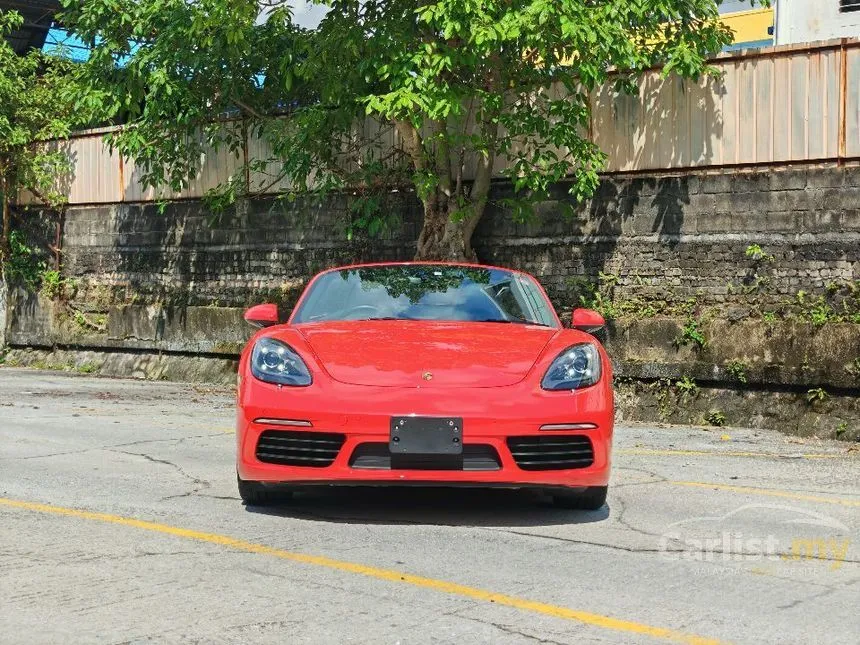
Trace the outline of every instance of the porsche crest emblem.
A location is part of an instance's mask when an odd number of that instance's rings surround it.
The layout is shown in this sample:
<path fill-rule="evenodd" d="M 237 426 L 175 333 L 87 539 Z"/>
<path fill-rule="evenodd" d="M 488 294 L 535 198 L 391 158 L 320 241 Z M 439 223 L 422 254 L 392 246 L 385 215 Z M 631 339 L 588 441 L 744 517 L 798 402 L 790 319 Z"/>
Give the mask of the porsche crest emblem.
<path fill-rule="evenodd" d="M 423 380 L 427 381 L 432 380 L 433 376 L 431 372 L 427 371 L 425 371 L 422 375 Z"/>

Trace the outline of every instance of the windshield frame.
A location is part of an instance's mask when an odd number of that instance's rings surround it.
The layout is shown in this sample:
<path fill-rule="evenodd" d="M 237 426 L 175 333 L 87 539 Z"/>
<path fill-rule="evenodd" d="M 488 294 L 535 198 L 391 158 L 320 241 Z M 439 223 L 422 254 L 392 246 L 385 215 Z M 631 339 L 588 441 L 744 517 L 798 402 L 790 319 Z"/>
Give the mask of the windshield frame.
<path fill-rule="evenodd" d="M 308 297 L 320 279 L 331 273 L 371 268 L 378 269 L 412 267 L 437 267 L 472 269 L 482 269 L 506 272 L 515 277 L 528 280 L 543 300 L 551 319 L 551 324 L 546 324 L 539 322 L 526 321 L 519 324 L 558 329 L 563 327 L 560 319 L 542 284 L 530 274 L 510 268 L 476 264 L 451 262 L 385 262 L 381 263 L 367 263 L 334 267 L 321 272 L 314 276 L 305 288 L 292 310 L 287 325 L 312 325 L 336 322 L 367 322 L 372 319 L 340 320 L 317 320 L 297 321 L 297 316 L 305 305 Z M 411 322 L 428 323 L 477 324 L 481 321 L 412 319 L 404 318 L 392 322 Z M 489 325 L 501 321 L 488 321 Z"/>

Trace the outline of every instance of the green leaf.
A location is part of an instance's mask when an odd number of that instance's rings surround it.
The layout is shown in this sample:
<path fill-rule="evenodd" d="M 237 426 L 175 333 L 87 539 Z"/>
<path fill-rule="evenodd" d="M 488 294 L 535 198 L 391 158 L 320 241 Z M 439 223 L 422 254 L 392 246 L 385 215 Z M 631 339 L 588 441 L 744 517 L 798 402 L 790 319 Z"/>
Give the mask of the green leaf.
<path fill-rule="evenodd" d="M 708 57 L 733 39 L 720 23 L 716 0 L 601 0 L 482 2 L 468 0 L 410 3 L 394 0 L 322 2 L 333 8 L 313 30 L 294 25 L 285 6 L 272 11 L 260 21 L 258 0 L 65 0 L 64 22 L 95 49 L 82 75 L 94 97 L 129 125 L 110 139 L 120 153 L 134 158 L 145 181 L 155 186 L 181 187 L 197 174 L 203 154 L 212 149 L 239 152 L 245 144 L 236 141 L 236 119 L 263 142 L 254 150 L 271 152 L 251 161 L 260 186 L 290 185 L 293 191 L 314 193 L 349 188 L 366 206 L 392 191 L 413 190 L 429 206 L 443 205 L 450 217 L 479 217 L 490 196 L 457 170 L 488 158 L 511 180 L 518 197 L 546 192 L 549 186 L 565 179 L 575 200 L 587 199 L 594 191 L 606 156 L 586 137 L 591 108 L 589 90 L 611 81 L 622 91 L 635 92 L 638 77 L 651 66 L 693 78 L 710 72 Z M 370 234 L 385 228 L 370 210 L 353 212 Z M 237 197 L 258 188 L 230 180 L 226 193 Z M 0 139 L 8 129 L 0 106 Z"/>

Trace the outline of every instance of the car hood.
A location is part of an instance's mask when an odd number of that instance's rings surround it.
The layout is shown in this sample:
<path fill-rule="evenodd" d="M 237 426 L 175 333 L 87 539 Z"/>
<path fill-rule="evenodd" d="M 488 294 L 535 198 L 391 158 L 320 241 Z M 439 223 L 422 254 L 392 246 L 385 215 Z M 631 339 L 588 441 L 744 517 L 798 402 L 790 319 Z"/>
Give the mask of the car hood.
<path fill-rule="evenodd" d="M 327 372 L 337 381 L 359 385 L 435 388 L 458 387 L 494 387 L 510 385 L 522 381 L 558 329 L 522 324 L 393 321 L 357 321 L 304 324 L 297 327 Z"/>

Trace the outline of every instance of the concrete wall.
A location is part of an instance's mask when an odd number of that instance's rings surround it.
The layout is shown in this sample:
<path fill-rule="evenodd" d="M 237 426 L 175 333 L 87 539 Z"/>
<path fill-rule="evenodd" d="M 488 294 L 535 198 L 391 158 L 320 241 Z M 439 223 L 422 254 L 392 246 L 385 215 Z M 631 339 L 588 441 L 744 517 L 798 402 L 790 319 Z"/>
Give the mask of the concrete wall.
<path fill-rule="evenodd" d="M 8 288 L 7 284 L 2 275 L 0 275 L 0 349 L 6 345 L 7 317 L 8 305 L 7 307 Z"/>
<path fill-rule="evenodd" d="M 776 308 L 799 291 L 820 292 L 831 282 L 860 280 L 860 168 L 833 167 L 731 174 L 708 174 L 658 178 L 650 177 L 621 178 L 604 180 L 595 198 L 568 218 L 561 213 L 567 201 L 561 189 L 558 199 L 539 206 L 545 217 L 530 225 L 518 225 L 497 211 L 480 226 L 476 240 L 479 256 L 488 261 L 515 266 L 539 275 L 557 302 L 568 306 L 577 302 L 577 278 L 590 278 L 601 272 L 617 277 L 616 299 L 676 303 L 695 297 L 698 306 L 751 305 Z M 760 268 L 745 253 L 751 244 L 759 244 L 773 259 Z"/>
<path fill-rule="evenodd" d="M 777 429 L 790 434 L 860 440 L 860 324 L 830 324 L 822 326 L 791 322 L 709 320 L 701 326 L 707 345 L 682 344 L 684 320 L 666 317 L 610 322 L 606 344 L 614 363 L 619 421 L 660 421 L 706 425 L 719 424 Z M 107 330 L 101 333 L 78 325 L 60 303 L 18 291 L 13 296 L 11 349 L 4 358 L 7 364 L 125 377 L 203 382 L 230 385 L 235 382 L 236 359 L 251 331 L 241 320 L 242 308 L 208 307 L 164 307 L 148 305 L 116 305 L 107 308 Z"/>
<path fill-rule="evenodd" d="M 860 280 L 860 166 L 663 177 L 606 178 L 592 201 L 577 207 L 560 185 L 551 199 L 538 205 L 540 218 L 531 223 L 515 223 L 508 212 L 492 206 L 476 232 L 474 242 L 481 261 L 524 269 L 539 277 L 559 307 L 578 305 L 585 281 L 597 281 L 599 272 L 613 275 L 615 299 L 673 305 L 694 297 L 700 306 L 737 305 L 776 308 L 799 292 L 824 293 L 827 286 Z M 310 275 L 329 266 L 363 260 L 407 260 L 413 256 L 422 210 L 413 195 L 400 194 L 388 206 L 393 225 L 380 238 L 347 240 L 345 232 L 350 220 L 348 198 L 336 195 L 319 204 L 306 199 L 288 203 L 269 198 L 254 200 L 215 220 L 195 201 L 171 203 L 163 213 L 153 204 L 124 204 L 69 208 L 66 218 L 64 241 L 65 274 L 78 280 L 81 300 L 121 302 L 243 306 L 271 298 L 290 304 Z M 757 244 L 774 259 L 757 263 L 745 254 L 749 245 Z M 504 185 L 498 185 L 492 199 L 508 196 Z"/>
<path fill-rule="evenodd" d="M 528 270 L 542 280 L 557 308 L 565 312 L 587 300 L 612 315 L 607 346 L 617 366 L 620 412 L 628 419 L 712 422 L 771 427 L 806 435 L 860 437 L 860 167 L 838 166 L 731 174 L 605 178 L 595 198 L 583 205 L 571 204 L 563 185 L 539 207 L 540 220 L 520 224 L 494 205 L 476 233 L 474 243 L 481 261 Z M 244 306 L 274 300 L 289 308 L 310 276 L 325 267 L 362 260 L 407 260 L 413 256 L 421 211 L 415 196 L 399 194 L 389 203 L 390 227 L 378 238 L 346 237 L 350 216 L 348 197 L 332 196 L 323 203 L 258 199 L 214 220 L 197 201 L 170 203 L 163 212 L 149 203 L 70 208 L 66 215 L 63 258 L 66 283 L 63 297 L 54 300 L 17 290 L 11 292 L 7 339 L 13 350 L 7 361 L 120 375 L 233 382 L 236 357 L 249 333 L 240 316 Z M 703 336 L 703 345 L 690 339 L 691 324 Z M 749 257 L 749 245 L 760 246 L 765 257 Z M 493 199 L 506 197 L 505 185 L 495 186 Z"/>

